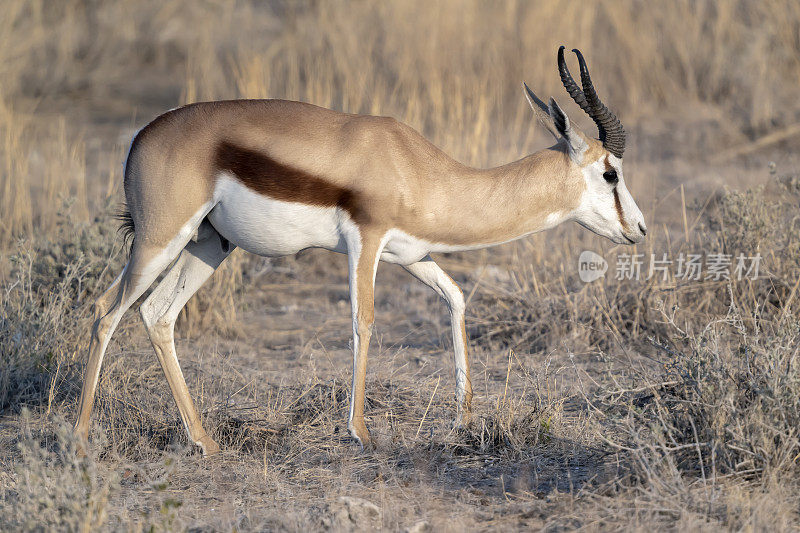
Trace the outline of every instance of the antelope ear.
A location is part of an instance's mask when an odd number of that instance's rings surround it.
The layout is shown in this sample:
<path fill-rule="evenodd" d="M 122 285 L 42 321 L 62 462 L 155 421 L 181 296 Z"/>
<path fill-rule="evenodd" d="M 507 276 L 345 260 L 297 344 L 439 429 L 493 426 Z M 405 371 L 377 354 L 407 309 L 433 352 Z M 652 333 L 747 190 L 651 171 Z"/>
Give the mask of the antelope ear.
<path fill-rule="evenodd" d="M 538 120 L 553 136 L 557 141 L 559 138 L 559 134 L 553 123 L 548 106 L 534 94 L 524 81 L 523 83 L 524 92 L 526 99 Z"/>
<path fill-rule="evenodd" d="M 571 123 L 565 112 L 564 112 L 552 97 L 549 102 L 548 113 L 556 130 L 559 134 L 566 142 L 569 149 L 570 155 L 577 164 L 581 162 L 583 154 L 586 150 L 588 146 L 583 136 Z"/>

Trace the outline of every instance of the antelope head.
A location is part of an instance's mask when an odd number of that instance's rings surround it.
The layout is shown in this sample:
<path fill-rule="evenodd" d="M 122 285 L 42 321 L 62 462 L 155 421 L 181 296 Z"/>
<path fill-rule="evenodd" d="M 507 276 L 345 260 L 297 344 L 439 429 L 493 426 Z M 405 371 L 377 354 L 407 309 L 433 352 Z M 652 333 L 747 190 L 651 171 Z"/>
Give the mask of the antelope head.
<path fill-rule="evenodd" d="M 571 97 L 594 121 L 599 131 L 599 140 L 587 136 L 574 125 L 552 97 L 546 105 L 524 83 L 525 93 L 529 103 L 548 129 L 559 139 L 558 149 L 564 150 L 570 161 L 569 177 L 584 182 L 583 192 L 578 206 L 572 213 L 572 218 L 586 228 L 619 244 L 634 244 L 642 241 L 647 232 L 644 218 L 626 186 L 623 177 L 622 158 L 625 145 L 625 132 L 619 120 L 600 100 L 595 90 L 585 61 L 580 51 L 574 48 L 580 65 L 581 87 L 576 83 L 570 74 L 564 58 L 564 45 L 558 49 L 558 67 L 562 83 Z"/>

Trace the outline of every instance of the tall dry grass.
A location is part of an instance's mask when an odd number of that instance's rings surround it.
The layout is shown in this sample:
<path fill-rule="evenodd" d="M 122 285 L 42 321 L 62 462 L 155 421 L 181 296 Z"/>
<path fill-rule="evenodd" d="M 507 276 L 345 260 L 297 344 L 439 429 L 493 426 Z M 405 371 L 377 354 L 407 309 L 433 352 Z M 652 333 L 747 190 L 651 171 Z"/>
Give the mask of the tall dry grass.
<path fill-rule="evenodd" d="M 225 0 L 204 3 L 114 2 L 52 2 L 12 0 L 4 3 L 0 34 L 0 130 L 3 134 L 0 219 L 5 244 L 41 225 L 51 228 L 58 195 L 71 194 L 94 213 L 119 182 L 119 161 L 106 161 L 86 176 L 81 118 L 96 119 L 98 107 L 124 124 L 147 120 L 131 101 L 139 101 L 148 115 L 181 102 L 220 98 L 267 97 L 299 99 L 350 112 L 393 115 L 417 128 L 459 159 L 474 165 L 498 164 L 533 150 L 537 138 L 520 92 L 520 80 L 527 80 L 538 92 L 567 101 L 555 75 L 554 53 L 560 43 L 582 48 L 587 54 L 600 92 L 634 132 L 637 119 L 666 108 L 685 118 L 694 104 L 710 106 L 721 128 L 750 135 L 797 121 L 798 108 L 793 88 L 800 82 L 800 45 L 797 40 L 800 6 L 790 1 L 677 2 L 643 7 L 635 0 L 586 4 L 559 1 L 486 3 L 477 2 L 323 2 L 263 4 Z M 89 109 L 81 115 L 71 112 L 74 107 Z M 573 112 L 580 123 L 588 122 Z"/>
<path fill-rule="evenodd" d="M 554 70 L 554 51 L 560 43 L 586 50 L 601 93 L 634 132 L 637 119 L 660 109 L 678 110 L 701 103 L 715 109 L 722 131 L 756 133 L 794 121 L 798 111 L 791 87 L 800 79 L 797 36 L 800 10 L 795 2 L 681 2 L 642 9 L 637 2 L 627 1 L 583 5 L 554 1 L 493 4 L 450 2 L 293 3 L 268 5 L 230 1 L 206 3 L 87 3 L 76 0 L 54 4 L 41 1 L 7 1 L 0 29 L 0 131 L 3 137 L 0 183 L 0 247 L 37 230 L 53 231 L 60 202 L 67 196 L 76 197 L 75 213 L 86 219 L 102 213 L 110 198 L 119 198 L 124 142 L 96 142 L 88 154 L 83 138 L 100 108 L 126 126 L 175 104 L 207 99 L 276 97 L 298 99 L 350 112 L 393 115 L 417 128 L 450 153 L 469 164 L 484 166 L 510 161 L 541 146 L 542 140 L 520 95 L 520 81 L 526 79 L 544 96 L 551 94 L 566 102 Z M 230 296 L 237 269 L 225 266 L 212 291 Z M 150 104 L 144 113 L 118 95 Z M 588 127 L 586 118 L 573 112 L 573 117 Z M 192 302 L 190 312 L 202 302 Z"/>
<path fill-rule="evenodd" d="M 13 419 L 24 404 L 42 413 L 72 413 L 85 349 L 89 306 L 125 260 L 110 217 L 120 199 L 121 163 L 132 131 L 169 106 L 206 99 L 275 97 L 298 99 L 349 112 L 392 115 L 412 125 L 459 160 L 479 167 L 508 162 L 544 145 L 520 92 L 524 79 L 540 94 L 568 102 L 555 73 L 555 51 L 560 43 L 585 50 L 599 91 L 631 133 L 627 164 L 642 168 L 645 160 L 696 165 L 718 149 L 797 122 L 800 107 L 794 93 L 800 79 L 800 4 L 788 0 L 650 3 L 628 0 L 588 3 L 548 0 L 536 2 L 249 2 L 233 0 L 158 2 L 7 0 L 0 8 L 0 408 Z M 383 375 L 370 384 L 370 403 L 388 451 L 342 472 L 359 483 L 366 471 L 413 479 L 413 461 L 438 465 L 434 485 L 474 482 L 525 465 L 547 462 L 548 481 L 519 485 L 518 501 L 553 490 L 569 491 L 594 519 L 560 508 L 554 527 L 705 527 L 796 526 L 798 368 L 796 362 L 798 278 L 797 177 L 791 170 L 773 191 L 725 192 L 692 203 L 632 174 L 631 186 L 644 211 L 667 197 L 675 203 L 669 218 L 652 220 L 655 234 L 641 252 L 762 252 L 765 272 L 757 281 L 687 284 L 678 279 L 580 284 L 570 270 L 580 250 L 597 244 L 594 238 L 563 231 L 549 244 L 540 236 L 494 253 L 444 257 L 448 270 L 472 285 L 469 322 L 475 350 L 485 356 L 484 377 L 499 373 L 521 385 L 504 391 L 462 432 L 434 432 L 451 407 L 431 378 L 419 384 Z M 262 385 L 221 371 L 201 383 L 200 405 L 209 428 L 239 461 L 263 462 L 263 477 L 289 494 L 312 478 L 310 492 L 336 487 L 330 465 L 352 461 L 336 425 L 347 397 L 345 387 L 311 378 L 302 383 Z M 141 400 L 153 386 L 149 363 L 135 372 L 117 368 L 100 389 L 97 418 L 116 444 L 97 446 L 104 453 L 133 463 L 148 460 L 169 445 L 186 444 L 175 417 L 161 402 Z M 18 463 L 40 477 L 14 478 L 4 494 L 27 510 L 43 504 L 55 524 L 54 508 L 65 506 L 67 521 L 105 517 L 107 490 L 119 491 L 116 480 L 99 482 L 97 470 L 62 457 L 69 438 L 57 434 L 58 448 L 41 450 L 26 437 Z M 183 331 L 239 332 L 234 316 L 243 288 L 268 267 L 237 253 L 187 308 Z M 561 352 L 594 356 L 597 370 L 588 375 L 573 367 L 581 386 L 567 397 L 555 397 L 548 381 L 515 358 L 516 353 L 547 355 Z M 311 258 L 288 265 L 333 280 L 335 266 Z M 658 119 L 669 145 L 654 148 L 640 126 Z M 68 494 L 57 490 L 60 475 L 92 505 L 70 508 Z M 176 507 L 165 497 L 162 527 L 171 529 Z M 253 405 L 230 407 L 228 399 L 243 389 Z M 571 490 L 576 462 L 586 488 Z M 571 117 L 593 132 L 573 105 Z M 461 495 L 477 509 L 483 496 Z M 32 485 L 57 487 L 43 497 Z"/>

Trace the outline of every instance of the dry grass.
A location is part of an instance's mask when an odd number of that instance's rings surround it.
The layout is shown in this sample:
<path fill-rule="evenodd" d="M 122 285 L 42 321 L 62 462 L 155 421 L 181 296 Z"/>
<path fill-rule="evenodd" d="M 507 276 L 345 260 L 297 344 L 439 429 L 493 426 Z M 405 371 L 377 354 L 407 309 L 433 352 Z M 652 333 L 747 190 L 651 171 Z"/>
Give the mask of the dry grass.
<path fill-rule="evenodd" d="M 403 528 L 424 522 L 435 529 L 790 529 L 798 527 L 798 356 L 800 253 L 798 172 L 790 138 L 735 161 L 708 167 L 709 155 L 798 123 L 800 112 L 794 89 L 800 81 L 800 4 L 784 0 L 675 3 L 645 6 L 632 0 L 585 5 L 571 2 L 350 2 L 264 3 L 229 0 L 203 2 L 59 2 L 9 0 L 0 10 L 0 450 L 0 529 L 281 530 Z M 652 231 L 640 254 L 759 253 L 764 257 L 759 280 L 687 281 L 670 275 L 666 279 L 579 281 L 574 267 L 581 249 L 599 250 L 611 261 L 628 252 L 570 227 L 492 250 L 440 258 L 470 296 L 469 319 L 476 400 L 474 424 L 453 430 L 448 323 L 442 303 L 395 268 L 378 272 L 376 329 L 366 405 L 379 450 L 362 455 L 351 443 L 344 426 L 349 385 L 349 321 L 343 258 L 314 252 L 283 260 L 266 261 L 237 252 L 188 307 L 180 324 L 179 355 L 206 425 L 226 451 L 205 461 L 187 443 L 162 374 L 136 320 L 124 321 L 109 349 L 100 386 L 90 458 L 78 461 L 63 419 L 73 419 L 86 348 L 90 305 L 121 268 L 123 255 L 112 216 L 120 199 L 121 163 L 132 132 L 160 112 L 183 102 L 236 97 L 286 97 L 353 112 L 392 115 L 414 126 L 456 158 L 479 167 L 502 163 L 544 146 L 520 92 L 520 80 L 566 104 L 554 67 L 555 48 L 561 43 L 587 51 L 596 84 L 631 133 L 625 175 Z M 593 132 L 573 106 L 572 117 Z M 767 172 L 765 154 L 779 163 Z"/>

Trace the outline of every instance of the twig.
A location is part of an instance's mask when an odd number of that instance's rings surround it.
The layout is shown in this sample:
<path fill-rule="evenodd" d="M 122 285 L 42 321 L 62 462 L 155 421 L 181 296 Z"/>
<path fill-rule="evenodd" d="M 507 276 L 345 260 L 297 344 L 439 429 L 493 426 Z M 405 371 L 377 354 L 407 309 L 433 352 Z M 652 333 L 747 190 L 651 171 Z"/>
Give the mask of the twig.
<path fill-rule="evenodd" d="M 673 381 L 660 382 L 662 383 L 649 384 L 641 387 L 630 389 L 622 389 L 613 391 L 609 391 L 603 394 L 603 397 L 606 397 L 631 393 L 643 392 L 647 390 L 651 390 L 657 388 L 665 388 L 669 386 L 680 384 L 682 380 L 671 380 Z"/>
<path fill-rule="evenodd" d="M 505 404 L 507 394 L 509 381 L 512 359 L 513 350 L 509 350 L 508 363 L 507 368 L 507 372 L 505 382 L 504 392 L 502 402 L 503 406 Z M 499 410 L 500 405 L 498 405 Z"/>
<path fill-rule="evenodd" d="M 485 273 L 487 268 L 487 264 L 484 264 L 475 282 L 475 283 L 467 297 L 465 301 L 465 306 L 468 306 L 470 302 L 477 290 Z"/>
<path fill-rule="evenodd" d="M 783 321 L 789 313 L 791 304 L 796 295 L 798 288 L 800 285 L 800 279 L 798 279 L 791 291 L 790 295 L 786 301 L 783 306 L 783 310 L 780 317 L 780 321 Z"/>
<path fill-rule="evenodd" d="M 689 241 L 689 236 L 688 223 L 686 209 L 685 193 L 684 188 L 684 184 L 681 184 L 680 187 L 681 198 L 682 208 L 682 217 L 684 229 L 685 242 L 688 243 Z"/>
<path fill-rule="evenodd" d="M 441 377 L 437 378 L 437 383 L 429 401 L 427 405 L 424 413 L 415 436 L 415 438 L 418 437 L 427 414 L 434 398 L 436 392 L 437 392 Z"/>
<path fill-rule="evenodd" d="M 724 151 L 711 158 L 712 162 L 718 162 L 734 158 L 741 155 L 747 154 L 776 143 L 800 134 L 800 123 L 797 123 L 766 135 L 754 141 L 740 145 Z"/>
<path fill-rule="evenodd" d="M 598 437 L 609 445 L 617 449 L 632 452 L 638 451 L 636 449 L 624 446 L 613 442 L 600 433 L 596 433 Z"/>

